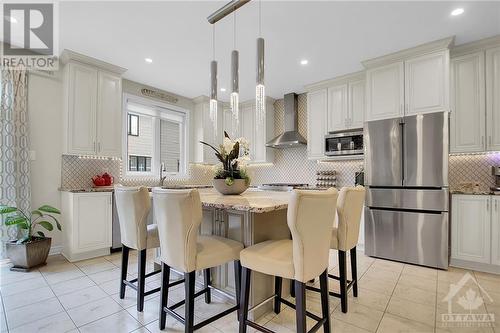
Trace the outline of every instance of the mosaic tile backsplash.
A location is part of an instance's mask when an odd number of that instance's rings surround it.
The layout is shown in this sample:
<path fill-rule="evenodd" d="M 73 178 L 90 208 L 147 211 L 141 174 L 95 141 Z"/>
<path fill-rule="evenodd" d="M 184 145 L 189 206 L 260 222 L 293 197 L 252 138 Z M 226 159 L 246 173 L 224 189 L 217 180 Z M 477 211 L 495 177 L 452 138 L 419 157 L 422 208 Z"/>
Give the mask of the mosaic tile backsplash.
<path fill-rule="evenodd" d="M 495 179 L 491 171 L 491 166 L 500 166 L 500 152 L 494 153 L 477 154 L 457 155 L 451 155 L 449 158 L 449 185 L 451 190 L 459 190 L 461 182 L 470 182 L 479 183 L 481 191 L 489 191 L 490 187 L 494 186 L 495 182 Z"/>

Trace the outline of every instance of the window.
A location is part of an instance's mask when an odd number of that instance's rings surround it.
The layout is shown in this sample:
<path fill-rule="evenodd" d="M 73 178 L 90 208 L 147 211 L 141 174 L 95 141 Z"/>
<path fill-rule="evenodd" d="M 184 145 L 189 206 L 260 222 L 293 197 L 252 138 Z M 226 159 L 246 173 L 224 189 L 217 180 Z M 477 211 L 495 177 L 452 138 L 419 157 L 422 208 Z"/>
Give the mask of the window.
<path fill-rule="evenodd" d="M 165 173 L 174 176 L 186 174 L 187 156 L 186 150 L 187 112 L 173 110 L 150 101 L 139 98 L 129 97 L 125 103 L 127 134 L 124 155 L 124 167 L 125 175 L 134 176 L 158 176 L 162 167 Z"/>
<path fill-rule="evenodd" d="M 128 117 L 128 135 L 135 136 L 139 136 L 139 117 L 138 115 L 130 114 L 129 112 Z"/>

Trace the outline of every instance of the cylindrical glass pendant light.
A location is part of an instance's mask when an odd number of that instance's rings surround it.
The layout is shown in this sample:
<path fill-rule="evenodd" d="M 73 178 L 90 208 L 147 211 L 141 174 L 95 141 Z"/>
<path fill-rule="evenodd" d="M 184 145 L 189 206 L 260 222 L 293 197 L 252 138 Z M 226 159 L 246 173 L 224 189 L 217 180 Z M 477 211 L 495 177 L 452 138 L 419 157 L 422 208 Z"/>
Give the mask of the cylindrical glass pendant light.
<path fill-rule="evenodd" d="M 265 66 L 264 57 L 265 52 L 264 45 L 264 40 L 261 36 L 261 1 L 259 1 L 259 37 L 257 40 L 257 58 L 256 93 L 256 124 L 257 128 L 258 128 L 264 125 L 264 121 L 266 114 L 265 89 L 264 80 L 264 64 Z"/>
<path fill-rule="evenodd" d="M 210 64 L 210 103 L 209 101 L 210 118 L 213 128 L 213 133 L 214 141 L 218 140 L 217 139 L 217 125 L 218 121 L 217 117 L 218 113 L 217 90 L 217 62 L 215 59 L 215 23 L 213 26 L 213 59 Z"/>
<path fill-rule="evenodd" d="M 232 136 L 236 136 L 238 132 L 239 124 L 239 53 L 236 49 L 236 10 L 233 13 L 233 50 L 231 54 L 231 87 L 232 87 L 230 99 L 230 105 L 232 113 Z"/>

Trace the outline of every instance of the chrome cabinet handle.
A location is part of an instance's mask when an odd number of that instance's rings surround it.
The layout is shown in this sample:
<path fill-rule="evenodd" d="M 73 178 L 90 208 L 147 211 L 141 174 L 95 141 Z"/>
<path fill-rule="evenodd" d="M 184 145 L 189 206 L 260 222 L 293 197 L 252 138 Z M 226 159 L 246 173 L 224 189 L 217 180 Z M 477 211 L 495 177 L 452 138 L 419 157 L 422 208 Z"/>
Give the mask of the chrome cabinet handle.
<path fill-rule="evenodd" d="M 97 152 L 96 147 L 96 143 L 97 142 L 93 141 L 93 151 L 96 152 Z"/>
<path fill-rule="evenodd" d="M 481 136 L 481 145 L 484 146 L 484 136 Z"/>
<path fill-rule="evenodd" d="M 495 200 L 495 212 L 499 211 L 498 210 L 498 200 Z"/>
<path fill-rule="evenodd" d="M 101 150 L 101 144 L 102 143 L 98 142 L 98 152 L 102 151 Z"/>
<path fill-rule="evenodd" d="M 488 139 L 489 145 L 493 144 L 492 143 L 492 136 L 490 135 L 489 134 Z"/>
<path fill-rule="evenodd" d="M 486 203 L 487 204 L 487 208 L 486 206 L 488 213 L 490 211 L 489 204 L 490 200 L 488 199 Z"/>

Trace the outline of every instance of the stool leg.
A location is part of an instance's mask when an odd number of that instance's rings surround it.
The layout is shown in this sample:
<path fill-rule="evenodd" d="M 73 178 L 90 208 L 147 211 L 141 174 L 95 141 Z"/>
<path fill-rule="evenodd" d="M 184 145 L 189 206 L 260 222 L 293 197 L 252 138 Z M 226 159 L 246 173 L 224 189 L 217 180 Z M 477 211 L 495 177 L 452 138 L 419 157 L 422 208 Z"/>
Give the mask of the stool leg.
<path fill-rule="evenodd" d="M 328 270 L 325 270 L 320 276 L 320 282 L 321 298 L 322 314 L 323 318 L 327 318 L 323 326 L 324 332 L 325 333 L 330 333 L 330 322 L 329 301 L 328 278 Z"/>
<path fill-rule="evenodd" d="M 239 329 L 239 333 L 247 333 L 247 325 L 246 323 L 248 318 L 249 298 L 251 270 L 243 266 L 242 271 L 242 277 L 241 281 L 242 281 L 240 301 L 240 306 Z"/>
<path fill-rule="evenodd" d="M 305 283 L 299 281 L 295 281 L 295 288 L 296 310 L 296 325 L 297 333 L 307 333 L 306 322 L 306 287 Z"/>
<path fill-rule="evenodd" d="M 294 299 L 295 295 L 295 291 L 294 280 L 290 280 L 290 293 L 291 297 L 293 297 Z"/>
<path fill-rule="evenodd" d="M 121 270 L 120 291 L 120 299 L 124 299 L 125 295 L 126 285 L 123 281 L 127 279 L 128 262 L 129 256 L 129 249 L 126 245 L 122 245 L 122 257 Z"/>
<path fill-rule="evenodd" d="M 145 284 L 146 262 L 146 249 L 139 251 L 138 258 L 138 267 L 137 290 L 137 311 L 142 312 L 144 307 L 144 300 Z"/>
<path fill-rule="evenodd" d="M 237 314 L 237 320 L 239 320 L 240 311 L 241 299 L 241 264 L 239 260 L 235 260 L 234 263 L 234 268 L 235 284 L 236 302 L 238 307 Z"/>
<path fill-rule="evenodd" d="M 354 247 L 354 248 L 350 250 L 351 272 L 353 284 L 352 287 L 353 292 L 353 296 L 356 297 L 358 296 L 358 288 L 357 269 L 356 249 L 356 247 Z"/>
<path fill-rule="evenodd" d="M 162 269 L 160 299 L 160 305 L 159 322 L 159 326 L 160 330 L 164 330 L 166 323 L 166 318 L 167 314 L 163 308 L 168 306 L 168 294 L 170 275 L 170 268 L 171 267 L 162 262 Z"/>
<path fill-rule="evenodd" d="M 208 269 L 204 269 L 204 288 L 206 289 L 205 296 L 205 302 L 208 304 L 212 303 L 211 302 L 211 290 L 209 287 L 211 283 L 211 275 L 210 268 L 206 268 Z"/>
<path fill-rule="evenodd" d="M 279 314 L 281 310 L 281 305 L 282 285 L 282 278 L 277 276 L 275 276 L 275 295 L 276 295 L 274 299 L 274 312 L 277 314 Z"/>
<path fill-rule="evenodd" d="M 195 280 L 195 271 L 191 272 L 185 274 L 185 329 L 185 333 L 191 333 L 195 330 L 193 329 L 194 323 L 194 304 L 195 298 L 194 300 Z"/>
<path fill-rule="evenodd" d="M 341 309 L 343 313 L 347 313 L 347 282 L 346 261 L 346 252 L 344 251 L 340 251 L 339 249 L 338 253 L 339 263 L 339 277 L 340 285 L 341 305 Z"/>

